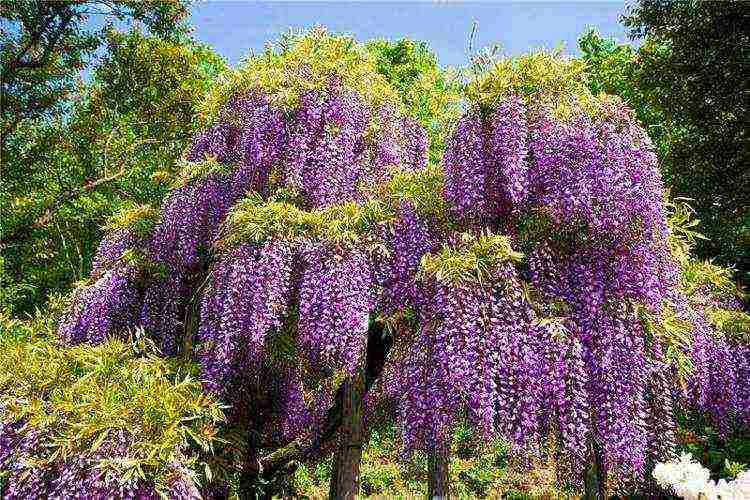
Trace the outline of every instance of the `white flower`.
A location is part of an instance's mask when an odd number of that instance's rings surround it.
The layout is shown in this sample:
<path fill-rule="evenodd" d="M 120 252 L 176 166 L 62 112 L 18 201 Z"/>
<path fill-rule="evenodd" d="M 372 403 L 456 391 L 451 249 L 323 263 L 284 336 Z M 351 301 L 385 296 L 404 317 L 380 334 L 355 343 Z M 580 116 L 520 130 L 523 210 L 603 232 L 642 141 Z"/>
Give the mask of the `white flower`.
<path fill-rule="evenodd" d="M 736 479 L 732 481 L 721 479 L 717 482 L 710 480 L 710 472 L 695 461 L 691 455 L 683 454 L 679 458 L 669 462 L 656 464 L 652 474 L 657 483 L 663 488 L 671 491 L 676 495 L 686 500 L 750 500 L 750 471 L 744 471 L 737 475 Z"/>

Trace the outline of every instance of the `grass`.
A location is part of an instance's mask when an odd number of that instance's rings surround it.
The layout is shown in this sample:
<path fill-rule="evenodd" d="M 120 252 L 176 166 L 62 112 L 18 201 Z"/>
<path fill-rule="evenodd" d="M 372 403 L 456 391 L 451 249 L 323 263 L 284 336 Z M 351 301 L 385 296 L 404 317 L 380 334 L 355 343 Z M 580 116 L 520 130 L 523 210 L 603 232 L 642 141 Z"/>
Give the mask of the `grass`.
<path fill-rule="evenodd" d="M 461 427 L 456 431 L 451 448 L 450 479 L 451 497 L 456 498 L 571 498 L 567 493 L 553 488 L 554 474 L 548 463 L 539 463 L 530 471 L 522 470 L 509 461 L 508 447 L 501 441 L 479 444 L 467 427 Z M 360 494 L 369 498 L 420 498 L 426 496 L 428 479 L 428 463 L 426 455 L 415 452 L 410 460 L 404 460 L 400 453 L 396 431 L 393 425 L 389 424 L 372 431 L 363 452 L 360 473 Z M 291 480 L 291 492 L 293 496 L 304 498 L 327 498 L 333 458 L 329 458 L 316 464 L 300 466 Z"/>

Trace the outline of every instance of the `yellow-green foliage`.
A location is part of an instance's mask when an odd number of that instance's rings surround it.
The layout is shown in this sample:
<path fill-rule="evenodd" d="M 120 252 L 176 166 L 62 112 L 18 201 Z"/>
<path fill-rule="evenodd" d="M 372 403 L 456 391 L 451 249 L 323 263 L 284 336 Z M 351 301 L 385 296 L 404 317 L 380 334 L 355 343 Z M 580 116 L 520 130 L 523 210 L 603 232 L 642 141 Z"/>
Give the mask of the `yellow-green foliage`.
<path fill-rule="evenodd" d="M 555 116 L 565 120 L 580 111 L 595 119 L 606 117 L 613 118 L 619 123 L 621 119 L 621 101 L 618 97 L 605 94 L 592 95 L 587 80 L 585 62 L 579 59 L 565 58 L 557 51 L 547 51 L 542 50 L 515 57 L 489 57 L 480 63 L 475 63 L 464 93 L 468 100 L 486 110 L 492 110 L 504 99 L 511 95 L 520 96 L 528 105 L 536 107 L 541 106 L 550 109 Z"/>
<path fill-rule="evenodd" d="M 195 162 L 189 162 L 187 161 L 181 162 L 179 174 L 174 180 L 172 187 L 177 188 L 183 186 L 194 180 L 204 178 L 212 174 L 226 174 L 233 171 L 234 166 L 229 164 L 224 164 L 217 162 L 213 157 L 208 157 L 207 159 Z"/>
<path fill-rule="evenodd" d="M 147 204 L 126 204 L 110 218 L 105 227 L 106 230 L 111 231 L 127 228 L 132 229 L 136 234 L 143 235 L 149 234 L 156 220 L 157 212 L 153 207 Z"/>
<path fill-rule="evenodd" d="M 442 176 L 439 167 L 431 166 L 421 171 L 396 171 L 388 182 L 372 188 L 371 197 L 364 203 L 347 202 L 320 209 L 306 210 L 297 206 L 294 194 L 287 191 L 279 191 L 275 197 L 267 201 L 254 193 L 236 204 L 224 224 L 219 247 L 225 249 L 244 241 L 251 242 L 262 242 L 274 238 L 291 240 L 305 238 L 327 241 L 341 245 L 352 244 L 361 240 L 375 224 L 392 221 L 403 202 L 411 202 L 419 214 L 443 224 L 447 219 L 446 205 L 442 197 Z"/>
<path fill-rule="evenodd" d="M 480 72 L 466 85 L 466 95 L 469 100 L 491 110 L 506 97 L 512 95 L 518 95 L 528 99 L 544 98 L 548 104 L 568 105 L 572 96 L 584 101 L 590 101 L 594 99 L 589 90 L 585 74 L 585 65 L 581 60 L 564 58 L 557 52 L 537 51 L 517 57 L 500 57 L 487 61 L 483 67 L 474 68 Z"/>
<path fill-rule="evenodd" d="M 708 308 L 707 315 L 710 321 L 716 327 L 718 331 L 727 336 L 738 341 L 746 342 L 750 342 L 750 315 L 741 311 L 718 308 Z"/>
<path fill-rule="evenodd" d="M 660 312 L 656 314 L 649 312 L 645 307 L 637 306 L 637 311 L 647 333 L 660 340 L 665 349 L 664 356 L 676 368 L 679 382 L 685 383 L 693 369 L 690 353 L 693 339 L 692 334 L 693 324 L 685 319 L 678 316 L 669 303 L 664 303 Z"/>
<path fill-rule="evenodd" d="M 668 242 L 671 254 L 679 266 L 681 274 L 681 288 L 689 297 L 700 290 L 718 297 L 730 297 L 745 298 L 732 279 L 732 270 L 716 265 L 709 261 L 703 261 L 696 259 L 692 256 L 692 250 L 698 239 L 706 239 L 703 235 L 696 230 L 700 222 L 695 216 L 695 212 L 689 204 L 690 199 L 682 198 L 675 198 L 667 203 L 668 215 L 667 219 L 670 230 Z"/>
<path fill-rule="evenodd" d="M 682 286 L 685 292 L 689 295 L 702 288 L 718 296 L 735 296 L 742 299 L 742 294 L 735 284 L 732 280 L 732 271 L 708 261 L 702 261 L 691 258 L 683 262 L 681 268 Z"/>
<path fill-rule="evenodd" d="M 282 36 L 276 44 L 269 44 L 263 52 L 249 56 L 238 69 L 224 75 L 223 80 L 213 91 L 200 110 L 203 119 L 210 122 L 232 95 L 247 91 L 257 90 L 268 96 L 273 103 L 288 108 L 295 108 L 298 104 L 301 96 L 310 91 L 320 91 L 326 88 L 332 79 L 338 80 L 344 88 L 353 90 L 370 106 L 378 106 L 385 103 L 401 106 L 400 98 L 375 67 L 371 57 L 364 48 L 351 37 L 330 34 L 323 28 L 317 27 L 305 32 L 290 32 Z"/>
<path fill-rule="evenodd" d="M 418 171 L 404 170 L 395 170 L 391 175 L 390 179 L 385 185 L 377 187 L 374 196 L 390 207 L 398 207 L 404 202 L 410 202 L 421 217 L 447 223 L 447 204 L 443 196 L 443 175 L 441 166 L 431 163 L 423 170 Z"/>
<path fill-rule="evenodd" d="M 696 230 L 699 225 L 700 221 L 695 218 L 696 213 L 689 203 L 690 199 L 679 197 L 675 198 L 666 200 L 665 206 L 667 210 L 667 221 L 670 229 L 670 233 L 668 242 L 672 256 L 680 263 L 682 263 L 690 258 L 690 254 L 696 240 L 706 238 Z"/>
<path fill-rule="evenodd" d="M 218 442 L 217 429 L 223 418 L 222 410 L 212 398 L 204 394 L 196 377 L 198 367 L 185 361 L 158 357 L 144 340 L 131 341 L 109 340 L 98 346 L 85 345 L 65 347 L 56 342 L 53 331 L 55 322 L 47 314 L 38 314 L 32 321 L 19 321 L 0 316 L 0 404 L 15 417 L 24 418 L 28 425 L 41 427 L 53 453 L 47 459 L 55 455 L 70 456 L 85 450 L 95 451 L 112 432 L 123 430 L 133 437 L 133 445 L 128 459 L 117 463 L 107 462 L 107 466 L 118 468 L 123 477 L 146 474 L 158 483 L 166 478 L 168 467 L 185 444 L 192 443 L 208 451 Z"/>
<path fill-rule="evenodd" d="M 324 209 L 304 210 L 287 201 L 264 201 L 259 195 L 253 195 L 238 202 L 226 222 L 226 227 L 231 229 L 225 232 L 219 247 L 229 247 L 242 241 L 261 242 L 274 238 L 293 240 L 301 238 L 310 238 L 330 241 L 340 244 L 352 243 L 358 241 L 372 219 L 370 215 L 376 208 L 375 204 L 371 203 L 360 206 L 353 202 L 334 205 Z"/>
<path fill-rule="evenodd" d="M 518 261 L 524 256 L 513 250 L 508 237 L 485 232 L 478 237 L 464 232 L 461 236 L 461 240 L 457 246 L 445 246 L 436 253 L 428 253 L 423 256 L 420 263 L 422 275 L 434 275 L 438 280 L 448 282 L 483 280 L 497 265 L 510 260 Z"/>
<path fill-rule="evenodd" d="M 657 313 L 651 312 L 637 305 L 638 312 L 648 333 L 658 338 L 665 347 L 666 358 L 676 367 L 679 381 L 684 382 L 692 371 L 693 367 L 690 358 L 690 351 L 693 339 L 692 332 L 695 318 L 688 316 L 704 309 L 707 300 L 714 298 L 720 301 L 734 297 L 743 298 L 742 294 L 733 281 L 731 270 L 716 265 L 710 262 L 697 260 L 692 255 L 692 250 L 697 240 L 705 237 L 696 230 L 700 222 L 695 218 L 695 213 L 685 198 L 675 198 L 667 202 L 668 215 L 667 219 L 670 231 L 667 242 L 672 256 L 680 269 L 680 288 L 690 302 L 699 309 L 679 315 L 672 304 L 665 302 Z M 742 312 L 712 307 L 705 308 L 707 318 L 716 329 L 716 333 L 744 341 L 750 341 L 750 317 Z"/>

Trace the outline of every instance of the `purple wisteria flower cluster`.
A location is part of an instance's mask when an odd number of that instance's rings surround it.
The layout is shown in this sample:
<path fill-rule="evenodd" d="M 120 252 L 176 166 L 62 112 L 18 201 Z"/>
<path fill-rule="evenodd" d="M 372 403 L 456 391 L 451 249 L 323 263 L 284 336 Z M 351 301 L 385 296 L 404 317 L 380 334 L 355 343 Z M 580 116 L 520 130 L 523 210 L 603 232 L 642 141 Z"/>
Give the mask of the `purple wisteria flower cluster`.
<path fill-rule="evenodd" d="M 269 198 L 279 192 L 291 193 L 299 207 L 310 211 L 346 202 L 365 203 L 373 187 L 388 180 L 391 171 L 418 170 L 427 164 L 427 138 L 421 126 L 390 104 L 371 108 L 355 93 L 331 79 L 325 92 L 306 92 L 294 110 L 283 110 L 258 93 L 243 93 L 228 100 L 214 124 L 196 136 L 185 157 L 188 162 L 213 162 L 222 167 L 183 182 L 169 195 L 149 237 L 136 238 L 126 228 L 106 237 L 99 249 L 93 284 L 79 289 L 58 333 L 67 343 L 100 342 L 109 336 L 125 335 L 130 328 L 141 327 L 167 356 L 181 352 L 187 342 L 201 366 L 205 389 L 227 403 L 227 421 L 263 437 L 265 442 L 283 443 L 321 427 L 337 386 L 329 379 L 345 377 L 362 364 L 368 325 L 377 300 L 375 279 L 369 252 L 312 240 L 245 243 L 221 253 L 215 252 L 223 221 L 237 200 L 252 193 Z M 148 265 L 120 258 L 129 251 L 135 251 Z M 277 354 L 291 334 L 294 345 L 286 356 Z M 188 317 L 198 311 L 194 333 L 188 332 Z"/>
<path fill-rule="evenodd" d="M 484 435 L 500 434 L 525 453 L 537 453 L 549 432 L 558 434 L 565 472 L 561 477 L 580 487 L 587 464 L 597 458 L 610 491 L 632 491 L 648 480 L 648 467 L 674 453 L 675 409 L 680 402 L 711 415 L 720 428 L 747 418 L 747 346 L 731 345 L 698 314 L 691 324 L 693 372 L 687 394 L 678 395 L 674 368 L 664 359 L 668 341 L 649 332 L 638 309 L 642 307 L 659 321 L 663 305 L 672 302 L 680 284 L 679 267 L 670 253 L 664 196 L 656 158 L 648 138 L 627 110 L 604 102 L 593 117 L 581 107 L 562 119 L 542 104 L 524 103 L 520 97 L 509 96 L 493 110 L 470 108 L 459 123 L 444 155 L 445 181 L 444 192 L 455 218 L 471 230 L 480 228 L 503 232 L 528 251 L 523 266 L 506 266 L 500 273 L 479 276 L 472 285 L 423 281 L 417 331 L 388 392 L 394 398 L 406 446 L 433 452 L 447 446 L 452 424 L 465 414 Z M 544 221 L 535 231 L 532 221 Z"/>
<path fill-rule="evenodd" d="M 237 200 L 251 192 L 267 195 L 280 188 L 291 189 L 298 193 L 305 208 L 317 208 L 347 201 L 364 201 L 369 186 L 386 179 L 390 168 L 420 168 L 426 163 L 426 137 L 421 127 L 390 108 L 371 110 L 354 94 L 333 81 L 326 94 L 310 92 L 302 97 L 300 105 L 290 116 L 268 103 L 268 99 L 256 93 L 245 94 L 232 98 L 221 111 L 216 124 L 198 134 L 185 156 L 188 161 L 211 160 L 227 166 L 228 173 L 213 172 L 202 178 L 194 179 L 174 190 L 165 201 L 159 218 L 149 238 L 137 238 L 125 229 L 105 237 L 95 259 L 94 283 L 78 292 L 70 313 L 61 326 L 61 336 L 72 344 L 84 341 L 98 342 L 110 335 L 121 335 L 127 327 L 140 326 L 155 339 L 165 354 L 175 354 L 181 350 L 186 308 L 201 275 L 208 265 L 211 248 L 218 236 L 221 223 Z M 150 262 L 161 268 L 161 275 L 147 276 L 120 258 L 127 249 L 137 249 Z M 377 133 L 371 131 L 374 117 L 378 119 Z"/>

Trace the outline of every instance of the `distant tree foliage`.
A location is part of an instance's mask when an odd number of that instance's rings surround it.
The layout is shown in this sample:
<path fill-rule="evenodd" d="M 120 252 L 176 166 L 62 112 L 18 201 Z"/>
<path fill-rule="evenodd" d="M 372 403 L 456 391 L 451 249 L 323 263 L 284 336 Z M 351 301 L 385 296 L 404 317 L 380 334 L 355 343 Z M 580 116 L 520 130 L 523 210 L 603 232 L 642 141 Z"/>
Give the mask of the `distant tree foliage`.
<path fill-rule="evenodd" d="M 405 38 L 395 41 L 377 39 L 367 42 L 366 48 L 374 60 L 376 69 L 400 95 L 409 113 L 418 119 L 427 132 L 430 139 L 430 161 L 438 163 L 450 128 L 445 126 L 456 121 L 459 115 L 458 106 L 460 95 L 458 80 L 451 76 L 452 71 L 440 70 L 436 56 L 423 41 L 413 41 Z"/>
<path fill-rule="evenodd" d="M 56 112 L 70 94 L 75 91 L 77 76 L 104 41 L 107 25 L 114 21 L 134 21 L 142 23 L 155 35 L 165 37 L 175 35 L 183 29 L 179 22 L 187 13 L 186 2 L 181 0 L 159 1 L 110 0 L 100 1 L 53 1 L 16 0 L 3 3 L 0 13 L 3 23 L 0 41 L 0 53 L 2 85 L 2 108 L 3 112 L 2 143 L 22 120 L 48 117 Z M 105 19 L 104 28 L 94 29 L 89 21 L 94 15 L 96 20 Z"/>
<path fill-rule="evenodd" d="M 662 159 L 665 181 L 671 186 L 673 195 L 691 197 L 702 223 L 701 228 L 710 239 L 701 243 L 697 250 L 703 257 L 717 257 L 722 261 L 736 264 L 745 273 L 750 272 L 750 132 L 747 122 L 750 111 L 750 3 L 743 1 L 718 1 L 641 0 L 624 18 L 624 24 L 630 29 L 632 37 L 645 39 L 636 59 L 638 66 L 635 83 L 666 116 L 670 144 L 668 153 Z"/>
<path fill-rule="evenodd" d="M 664 113 L 652 100 L 638 84 L 640 76 L 640 66 L 638 49 L 627 43 L 619 43 L 614 39 L 603 37 L 592 27 L 577 40 L 582 54 L 581 58 L 586 64 L 586 75 L 589 88 L 593 94 L 605 93 L 620 96 L 632 108 L 639 120 L 643 124 L 662 158 L 666 154 L 668 147 Z"/>

